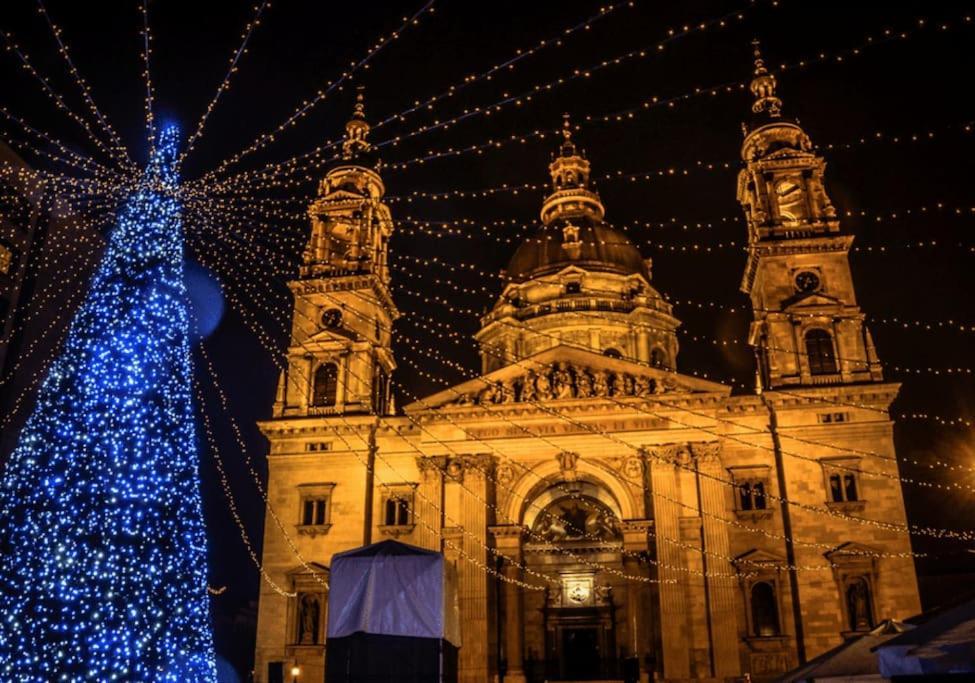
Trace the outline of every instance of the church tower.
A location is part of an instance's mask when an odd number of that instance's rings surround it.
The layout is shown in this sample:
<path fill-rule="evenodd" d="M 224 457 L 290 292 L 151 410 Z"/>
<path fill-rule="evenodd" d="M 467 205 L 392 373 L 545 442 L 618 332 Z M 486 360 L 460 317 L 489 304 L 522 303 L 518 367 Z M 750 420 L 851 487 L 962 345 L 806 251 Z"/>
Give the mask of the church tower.
<path fill-rule="evenodd" d="M 783 117 L 781 100 L 776 94 L 776 79 L 766 68 L 755 41 L 755 74 L 750 86 L 754 99 L 751 122 L 743 126 L 745 136 L 740 153 L 746 166 L 739 173 L 737 195 L 744 210 L 748 232 L 748 256 L 741 289 L 751 297 L 754 315 L 748 339 L 757 355 L 759 390 L 782 387 L 883 381 L 882 372 L 864 316 L 857 303 L 848 257 L 854 237 L 841 229 L 837 213 L 824 188 L 825 160 L 816 153 L 810 139 L 797 122 Z"/>
<path fill-rule="evenodd" d="M 343 141 L 340 162 L 319 182 L 318 197 L 308 208 L 312 231 L 296 279 L 288 283 L 295 297 L 291 344 L 288 351 L 288 369 L 281 377 L 274 409 L 275 418 L 348 413 L 391 414 L 393 409 L 389 378 L 395 366 L 391 348 L 391 325 L 399 315 L 389 291 L 388 245 L 393 226 L 389 207 L 382 201 L 385 188 L 379 173 L 380 165 L 368 140 L 369 126 L 365 119 L 363 97 L 360 91 Z"/>
<path fill-rule="evenodd" d="M 562 142 L 549 168 L 553 188 L 541 205 L 541 227 L 518 247 L 503 275 L 508 282 L 492 310 L 482 318 L 482 326 L 476 337 L 481 347 L 483 372 L 487 373 L 560 344 L 675 371 L 678 346 L 676 331 L 680 323 L 672 314 L 672 308 L 651 285 L 651 259 L 645 259 L 627 237 L 604 221 L 605 207 L 591 184 L 589 160 L 572 139 L 572 127 L 566 114 L 562 131 Z"/>

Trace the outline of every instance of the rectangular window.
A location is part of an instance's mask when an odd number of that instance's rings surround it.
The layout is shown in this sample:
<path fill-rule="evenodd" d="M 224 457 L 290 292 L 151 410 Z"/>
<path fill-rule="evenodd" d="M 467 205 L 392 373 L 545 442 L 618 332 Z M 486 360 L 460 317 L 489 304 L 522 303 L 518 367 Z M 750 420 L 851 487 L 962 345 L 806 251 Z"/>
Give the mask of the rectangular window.
<path fill-rule="evenodd" d="M 331 493 L 335 484 L 310 484 L 299 486 L 299 496 L 300 502 L 298 532 L 304 534 L 314 535 L 327 532 L 331 524 L 330 509 Z"/>
<path fill-rule="evenodd" d="M 414 527 L 414 494 L 417 484 L 407 483 L 399 484 L 383 485 L 383 490 L 381 503 L 382 532 L 396 536 L 401 533 L 407 533 Z"/>
<path fill-rule="evenodd" d="M 323 498 L 310 498 L 304 500 L 303 509 L 303 518 L 302 523 L 307 526 L 314 525 L 322 525 L 326 523 L 327 499 Z"/>
<path fill-rule="evenodd" d="M 736 485 L 736 508 L 739 513 L 746 513 L 750 517 L 760 518 L 769 516 L 770 512 L 767 495 L 770 475 L 770 467 L 763 465 L 754 465 L 750 466 L 739 466 L 728 468 Z"/>
<path fill-rule="evenodd" d="M 332 442 L 311 442 L 306 444 L 306 450 L 310 452 L 314 452 L 327 451 L 331 450 Z"/>
<path fill-rule="evenodd" d="M 748 481 L 739 485 L 739 509 L 747 511 L 750 510 L 766 510 L 765 482 L 758 480 L 756 481 Z"/>
<path fill-rule="evenodd" d="M 853 458 L 841 458 L 839 459 L 830 459 L 822 461 L 826 479 L 828 502 L 835 503 L 854 503 L 862 500 L 859 484 L 858 472 L 859 466 L 859 459 Z"/>

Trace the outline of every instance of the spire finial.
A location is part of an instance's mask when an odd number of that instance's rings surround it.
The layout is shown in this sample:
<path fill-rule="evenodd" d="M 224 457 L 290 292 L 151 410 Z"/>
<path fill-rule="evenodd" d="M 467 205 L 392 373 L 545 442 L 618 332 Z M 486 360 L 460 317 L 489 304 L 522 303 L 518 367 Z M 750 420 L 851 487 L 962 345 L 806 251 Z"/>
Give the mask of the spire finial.
<path fill-rule="evenodd" d="M 754 77 L 750 85 L 750 90 L 756 99 L 752 107 L 752 111 L 757 114 L 766 113 L 773 118 L 777 118 L 781 116 L 782 101 L 776 96 L 775 91 L 777 83 L 775 77 L 767 70 L 760 48 L 760 42 L 757 38 L 752 41 L 754 61 Z"/>
<path fill-rule="evenodd" d="M 342 147 L 342 159 L 349 160 L 362 152 L 367 152 L 371 149 L 371 145 L 366 139 L 371 126 L 365 121 L 364 99 L 364 86 L 358 86 L 355 105 L 352 116 L 346 124 L 346 135 Z"/>
<path fill-rule="evenodd" d="M 364 96 L 365 86 L 359 85 L 357 88 L 356 102 L 354 106 L 353 118 L 365 120 L 364 103 Z"/>
<path fill-rule="evenodd" d="M 575 145 L 572 141 L 572 127 L 570 115 L 567 111 L 566 113 L 563 113 L 563 122 L 561 130 L 563 141 L 560 150 L 560 155 L 564 157 L 573 156 L 576 154 L 576 149 Z"/>
<path fill-rule="evenodd" d="M 761 44 L 759 38 L 754 38 L 751 43 L 753 47 L 753 52 L 755 68 L 754 74 L 756 77 L 768 73 L 763 60 L 761 52 Z"/>

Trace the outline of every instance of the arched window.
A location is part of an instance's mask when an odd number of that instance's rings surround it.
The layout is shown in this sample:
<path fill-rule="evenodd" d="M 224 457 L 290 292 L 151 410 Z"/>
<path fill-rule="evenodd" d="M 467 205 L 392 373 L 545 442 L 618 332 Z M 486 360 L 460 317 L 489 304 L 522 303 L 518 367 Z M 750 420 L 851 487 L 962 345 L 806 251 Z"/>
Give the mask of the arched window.
<path fill-rule="evenodd" d="M 618 349 L 614 348 L 608 348 L 603 351 L 603 355 L 612 358 L 622 359 L 622 353 Z"/>
<path fill-rule="evenodd" d="M 767 581 L 759 581 L 752 585 L 750 595 L 753 635 L 760 637 L 776 636 L 780 634 L 779 619 L 774 587 L 772 583 Z"/>
<path fill-rule="evenodd" d="M 654 367 L 661 368 L 667 366 L 667 356 L 663 349 L 656 347 L 651 351 L 650 364 Z"/>
<path fill-rule="evenodd" d="M 873 627 L 872 608 L 872 600 L 869 583 L 865 577 L 856 577 L 847 584 L 846 595 L 848 621 L 851 631 L 868 630 Z"/>
<path fill-rule="evenodd" d="M 820 329 L 812 329 L 805 334 L 805 343 L 810 373 L 816 375 L 834 374 L 838 371 L 834 351 L 832 337 L 827 331 Z"/>
<path fill-rule="evenodd" d="M 314 373 L 312 405 L 317 406 L 333 406 L 336 402 L 338 378 L 338 368 L 336 364 L 332 363 L 322 363 Z"/>

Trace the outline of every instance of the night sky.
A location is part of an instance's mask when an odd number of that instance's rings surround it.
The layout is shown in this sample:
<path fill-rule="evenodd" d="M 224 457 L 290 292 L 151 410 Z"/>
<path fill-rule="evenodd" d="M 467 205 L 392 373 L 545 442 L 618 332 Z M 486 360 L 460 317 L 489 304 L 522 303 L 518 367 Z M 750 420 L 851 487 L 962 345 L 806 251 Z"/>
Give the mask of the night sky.
<path fill-rule="evenodd" d="M 904 384 L 892 413 L 974 419 L 975 393 L 971 374 L 944 373 L 946 369 L 972 367 L 975 197 L 971 191 L 974 111 L 970 85 L 975 24 L 962 20 L 968 10 L 957 3 L 729 2 L 633 3 L 502 71 L 373 134 L 378 142 L 531 89 L 643 47 L 648 55 L 580 76 L 532 98 L 380 150 L 383 161 L 393 165 L 438 151 L 559 127 L 563 111 L 582 127 L 575 138 L 586 151 L 611 223 L 620 226 L 653 262 L 653 286 L 676 302 L 675 315 L 685 323 L 677 369 L 747 386 L 753 385 L 754 357 L 744 341 L 750 317 L 747 298 L 739 290 L 746 230 L 734 195 L 742 122 L 748 115 L 752 38 L 760 37 L 768 63 L 776 70 L 786 115 L 797 117 L 827 159 L 827 189 L 842 216 L 844 228 L 856 235 L 853 269 L 858 292 L 888 378 Z M 599 13 L 593 2 L 439 2 L 352 78 L 262 151 L 233 169 L 241 170 L 302 153 L 339 136 L 352 107 L 354 85 L 365 85 L 368 120 L 385 119 Z M 195 179 L 266 132 L 423 5 L 419 2 L 306 2 L 277 0 L 267 11 L 183 173 Z M 150 4 L 156 115 L 192 130 L 223 76 L 255 2 L 156 2 Z M 458 293 L 434 279 L 498 293 L 502 281 L 393 256 L 395 297 L 408 318 L 397 324 L 399 405 L 443 387 L 414 368 L 457 382 L 465 376 L 421 352 L 431 345 L 472 370 L 480 366 L 469 340 L 479 324 L 474 316 L 453 313 L 427 296 L 435 293 L 478 312 L 493 303 L 491 295 Z M 47 6 L 96 100 L 140 162 L 146 158 L 139 2 L 48 2 Z M 504 268 L 526 226 L 536 222 L 543 191 L 498 192 L 486 197 L 390 201 L 394 218 L 470 221 L 463 236 L 436 237 L 405 227 L 393 240 L 391 253 L 476 265 L 488 274 Z M 211 584 L 228 588 L 215 602 L 219 650 L 244 670 L 251 656 L 258 578 L 231 518 L 208 454 L 202 464 L 206 517 L 211 533 Z M 390 196 L 545 182 L 556 139 L 551 135 L 383 172 Z M 267 311 L 288 320 L 291 300 L 283 283 L 288 271 L 243 250 L 240 240 L 204 238 L 190 225 L 187 255 L 202 268 L 190 284 L 209 313 L 216 298 L 205 284 L 207 270 L 219 278 L 281 350 L 288 333 Z M 263 464 L 265 444 L 254 423 L 269 416 L 278 371 L 231 301 L 206 345 L 255 461 Z M 0 104 L 82 152 L 104 161 L 77 126 L 56 110 L 9 52 L 0 54 Z M 76 111 L 85 112 L 34 1 L 6 0 L 0 21 Z M 926 462 L 934 458 L 975 467 L 975 437 L 971 429 L 908 417 L 895 427 L 899 456 Z M 916 524 L 972 528 L 975 496 L 971 492 L 905 487 L 908 514 Z M 222 410 L 213 399 L 208 404 L 248 531 L 260 546 L 264 511 Z M 252 237 L 296 266 L 298 253 L 286 237 L 305 234 L 304 221 L 260 224 L 231 209 L 224 218 L 227 230 Z M 914 549 L 936 555 L 917 564 L 922 577 L 975 571 L 975 558 L 922 539 Z M 975 476 L 902 465 L 903 476 L 975 484 Z M 461 333 L 456 344 L 437 338 L 409 319 L 417 314 Z M 316 185 L 302 173 L 300 187 L 261 195 L 310 197 Z M 237 266 L 232 272 L 212 258 L 220 244 Z M 616 173 L 653 173 L 651 180 L 598 179 Z M 670 33 L 704 22 L 709 25 L 659 45 Z M 633 117 L 605 122 L 602 115 L 633 109 Z M 10 123 L 0 122 L 3 140 L 17 140 Z M 674 106 L 641 107 L 654 95 Z M 931 329 L 882 320 L 929 322 Z M 928 605 L 942 595 L 925 588 Z"/>

